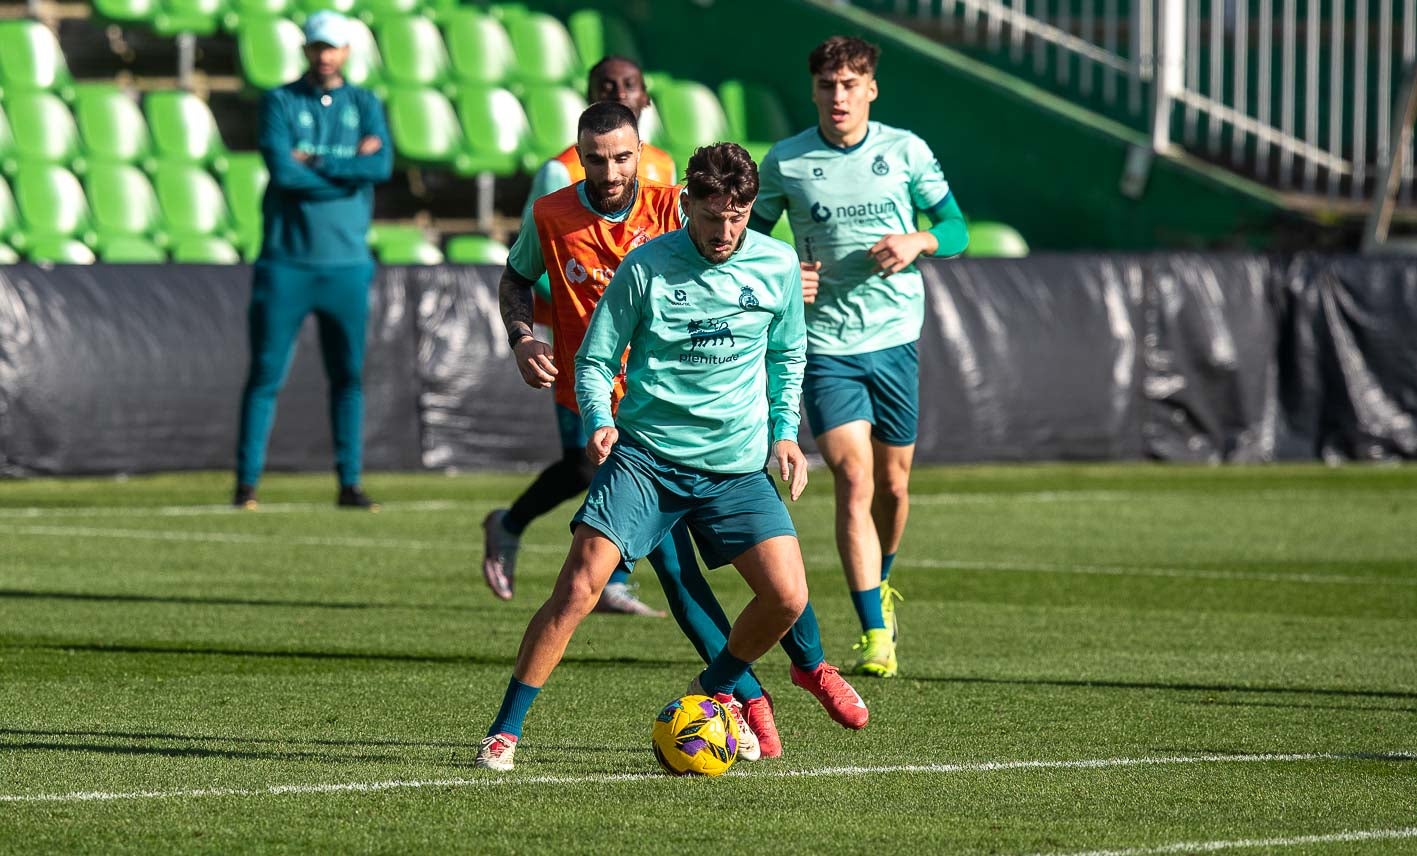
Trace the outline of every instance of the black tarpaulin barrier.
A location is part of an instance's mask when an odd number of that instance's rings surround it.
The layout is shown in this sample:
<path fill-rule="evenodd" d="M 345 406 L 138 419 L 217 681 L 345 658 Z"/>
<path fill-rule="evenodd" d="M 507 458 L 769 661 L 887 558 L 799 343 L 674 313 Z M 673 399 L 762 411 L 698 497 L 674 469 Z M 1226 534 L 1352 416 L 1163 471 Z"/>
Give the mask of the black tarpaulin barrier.
<path fill-rule="evenodd" d="M 1380 460 L 1417 458 L 1417 261 L 1305 255 L 1286 259 L 1238 255 L 1158 254 L 1150 255 L 1040 255 L 1018 260 L 925 260 L 926 316 L 921 342 L 920 462 L 1145 459 L 1246 462 L 1302 458 Z M 248 357 L 245 327 L 251 270 L 244 267 L 144 266 L 40 267 L 0 266 L 0 472 L 11 475 L 132 472 L 231 467 L 238 410 Z M 524 386 L 510 358 L 497 308 L 495 267 L 382 268 L 373 282 L 365 375 L 365 461 L 369 469 L 474 468 L 539 465 L 559 455 L 551 395 Z M 331 464 L 325 385 L 312 323 L 305 330 L 280 403 L 268 461 L 272 469 L 327 469 Z"/>

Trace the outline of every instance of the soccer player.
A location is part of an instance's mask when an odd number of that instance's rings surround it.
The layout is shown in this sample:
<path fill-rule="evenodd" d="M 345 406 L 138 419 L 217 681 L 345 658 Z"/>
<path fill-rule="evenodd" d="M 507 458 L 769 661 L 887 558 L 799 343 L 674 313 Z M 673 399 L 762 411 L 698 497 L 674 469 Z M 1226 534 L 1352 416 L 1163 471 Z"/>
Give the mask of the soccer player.
<path fill-rule="evenodd" d="M 494 509 L 484 520 L 483 577 L 496 596 L 506 601 L 514 596 L 515 569 L 520 536 L 533 521 L 565 501 L 580 495 L 588 487 L 593 470 L 584 454 L 586 439 L 581 432 L 579 416 L 574 412 L 574 394 L 568 390 L 558 397 L 557 420 L 563 452 L 560 460 L 545 468 L 531 485 L 507 508 Z M 632 111 L 637 123 L 649 102 L 640 67 L 628 59 L 610 55 L 593 66 L 588 74 L 587 97 L 589 102 L 610 101 L 625 105 Z M 530 217 L 532 205 L 539 198 L 587 177 L 575 142 L 562 153 L 546 162 L 535 175 L 523 216 Z M 595 611 L 661 617 L 665 614 L 640 601 L 626 571 L 618 569 L 604 590 Z M 639 154 L 637 176 L 642 183 L 674 185 L 675 171 L 671 155 L 645 142 Z M 544 275 L 537 280 L 536 322 L 549 325 L 551 321 L 545 298 L 549 298 L 550 280 Z M 568 357 L 576 352 L 574 345 L 565 353 Z"/>
<path fill-rule="evenodd" d="M 605 285 L 632 247 L 682 226 L 681 188 L 638 183 L 636 161 L 639 143 L 633 111 L 610 101 L 590 106 L 579 120 L 581 155 L 587 162 L 587 179 L 536 201 L 513 248 L 499 288 L 503 317 L 523 380 L 535 388 L 554 387 L 563 421 L 581 422 L 574 381 L 557 381 L 561 366 L 571 366 Z M 700 571 L 687 527 L 681 525 L 646 555 L 659 578 L 677 622 L 706 663 L 725 646 L 730 628 L 728 619 Z M 857 693 L 824 658 L 815 617 L 809 606 L 783 645 L 792 663 L 792 681 L 812 693 L 837 722 L 848 728 L 864 728 L 869 713 Z M 766 758 L 782 754 L 770 701 L 751 672 L 739 680 L 737 692 L 744 704 L 744 715 Z M 544 272 L 552 278 L 554 346 L 535 339 L 531 326 L 532 278 Z M 582 448 L 581 457 L 593 474 L 594 469 Z M 519 736 L 519 719 L 508 735 Z M 615 571 L 627 574 L 630 561 Z"/>
<path fill-rule="evenodd" d="M 305 317 L 313 312 L 317 316 L 321 350 L 328 379 L 340 507 L 378 511 L 378 506 L 361 489 L 363 400 L 361 378 L 365 344 L 369 285 L 375 268 L 366 247 L 375 185 L 391 177 L 393 154 L 381 104 L 372 93 L 346 82 L 340 72 L 349 54 L 351 23 L 339 13 L 326 10 L 312 13 L 304 25 L 309 70 L 299 79 L 265 94 L 261 109 L 260 148 L 271 178 L 263 200 L 263 244 L 254 270 L 249 322 L 251 361 L 242 399 L 233 505 L 253 510 L 276 404 Z"/>
<path fill-rule="evenodd" d="M 908 484 L 917 434 L 919 377 L 916 344 L 924 321 L 923 280 L 913 263 L 922 255 L 951 256 L 964 251 L 968 240 L 964 219 L 936 159 L 925 142 L 910 132 L 870 121 L 870 104 L 876 99 L 878 48 L 855 37 L 830 37 L 811 52 L 809 62 L 818 126 L 775 144 L 763 160 L 760 194 L 753 213 L 753 228 L 767 233 L 786 210 L 802 264 L 808 347 L 803 393 L 809 426 L 834 478 L 836 543 L 862 631 L 856 673 L 884 677 L 897 675 L 895 600 L 900 596 L 888 580 L 908 517 Z M 916 231 L 916 211 L 924 212 L 933 224 L 928 231 Z"/>

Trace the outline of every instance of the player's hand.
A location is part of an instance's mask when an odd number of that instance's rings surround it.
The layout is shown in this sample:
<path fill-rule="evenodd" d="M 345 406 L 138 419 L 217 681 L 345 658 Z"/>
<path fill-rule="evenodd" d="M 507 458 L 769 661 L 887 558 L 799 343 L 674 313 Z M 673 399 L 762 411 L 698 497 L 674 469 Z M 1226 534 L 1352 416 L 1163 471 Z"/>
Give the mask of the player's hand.
<path fill-rule="evenodd" d="M 800 262 L 802 285 L 803 300 L 805 304 L 813 304 L 817 295 L 819 286 L 819 273 L 821 266 L 821 261 L 810 262 Z"/>
<path fill-rule="evenodd" d="M 291 154 L 292 158 L 297 162 L 303 164 L 307 163 L 310 160 L 311 156 L 310 152 L 302 150 L 293 150 Z"/>
<path fill-rule="evenodd" d="M 358 155 L 371 155 L 379 152 L 382 148 L 382 141 L 377 135 L 367 135 L 360 140 L 357 149 Z"/>
<path fill-rule="evenodd" d="M 808 482 L 807 462 L 804 454 L 796 442 L 789 440 L 778 440 L 773 449 L 777 457 L 782 480 L 790 485 L 789 491 L 791 500 L 795 501 L 800 497 Z"/>
<path fill-rule="evenodd" d="M 586 454 L 595 466 L 601 465 L 609 455 L 613 447 L 618 440 L 618 429 L 612 426 L 598 428 L 592 435 L 586 447 Z"/>
<path fill-rule="evenodd" d="M 932 236 L 925 232 L 887 235 L 870 248 L 868 252 L 875 263 L 875 270 L 883 275 L 888 276 L 913 264 L 920 254 L 931 249 L 926 243 L 937 243 Z"/>
<path fill-rule="evenodd" d="M 549 388 L 558 374 L 551 345 L 531 337 L 527 337 L 519 341 L 513 350 L 517 362 L 517 366 L 525 382 L 533 388 L 540 389 Z"/>

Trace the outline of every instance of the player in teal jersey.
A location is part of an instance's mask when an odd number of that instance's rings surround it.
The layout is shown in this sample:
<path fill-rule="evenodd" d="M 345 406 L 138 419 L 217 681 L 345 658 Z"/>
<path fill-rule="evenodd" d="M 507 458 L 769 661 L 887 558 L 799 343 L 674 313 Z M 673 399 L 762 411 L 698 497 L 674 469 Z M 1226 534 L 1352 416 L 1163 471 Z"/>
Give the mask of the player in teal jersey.
<path fill-rule="evenodd" d="M 753 228 L 768 233 L 785 210 L 792 228 L 803 271 L 808 353 L 803 393 L 809 425 L 835 482 L 837 546 L 863 632 L 856 672 L 885 678 L 897 675 L 895 600 L 900 596 L 887 580 L 909 515 L 908 488 L 918 423 L 918 340 L 924 317 L 923 280 L 913 263 L 922 255 L 951 256 L 963 252 L 968 240 L 964 221 L 939 164 L 925 142 L 912 133 L 870 121 L 870 106 L 879 93 L 875 75 L 879 49 L 857 38 L 833 37 L 819 45 L 808 58 L 819 125 L 774 145 L 763 162 L 760 194 L 753 213 Z M 924 212 L 934 225 L 927 231 L 916 231 L 916 211 Z"/>
<path fill-rule="evenodd" d="M 233 505 L 253 510 L 277 400 L 306 315 L 316 314 L 324 364 L 329 381 L 330 415 L 339 483 L 338 506 L 346 508 L 379 510 L 362 488 L 362 376 L 370 284 L 375 268 L 366 245 L 376 184 L 389 179 L 394 153 L 379 100 L 370 92 L 346 82 L 340 72 L 350 52 L 351 24 L 343 15 L 325 9 L 311 14 L 305 23 L 307 72 L 294 82 L 267 92 L 262 100 L 259 145 L 270 176 L 262 203 L 263 239 L 259 258 L 254 266 L 248 325 L 251 361 L 242 399 Z"/>
<path fill-rule="evenodd" d="M 553 593 L 528 625 L 503 703 L 477 756 L 478 767 L 510 771 L 523 717 L 614 570 L 650 552 L 679 522 L 686 522 L 709 567 L 733 563 L 755 594 L 732 627 L 726 643 L 690 685 L 690 691 L 711 694 L 735 713 L 744 736 L 739 753 L 751 760 L 758 751 L 732 692 L 749 665 L 780 640 L 807 607 L 805 571 L 792 520 L 763 466 L 773 456 L 794 501 L 806 486 L 805 460 L 795 440 L 805 348 L 800 274 L 795 255 L 782 244 L 746 230 L 757 183 L 757 169 L 742 147 L 727 143 L 701 148 L 689 162 L 685 228 L 655 238 L 627 255 L 600 299 L 576 359 L 577 400 L 589 441 L 585 451 L 599 467 L 586 500 L 573 519 L 574 541 Z M 612 389 L 627 347 L 626 395 L 612 418 Z"/>

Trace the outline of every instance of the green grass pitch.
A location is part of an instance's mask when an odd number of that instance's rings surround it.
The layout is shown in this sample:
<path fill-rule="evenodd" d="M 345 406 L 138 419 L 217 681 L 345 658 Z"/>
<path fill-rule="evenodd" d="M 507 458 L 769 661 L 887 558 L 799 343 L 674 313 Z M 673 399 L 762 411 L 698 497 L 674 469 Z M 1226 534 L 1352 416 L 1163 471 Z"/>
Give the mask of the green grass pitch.
<path fill-rule="evenodd" d="M 269 476 L 257 514 L 228 510 L 229 475 L 194 474 L 110 480 L 0 482 L 0 852 L 1010 853 L 1155 852 L 1417 853 L 1417 468 L 1228 467 L 1065 466 L 922 468 L 913 484 L 913 516 L 893 579 L 902 591 L 899 680 L 855 680 L 873 713 L 867 730 L 852 734 L 832 724 L 808 695 L 790 685 L 780 650 L 758 668 L 776 698 L 785 758 L 739 765 L 718 781 L 661 776 L 647 744 L 652 717 L 697 671 L 696 657 L 669 620 L 590 616 L 531 713 L 512 775 L 473 770 L 472 757 L 504 689 L 519 637 L 564 558 L 571 503 L 529 529 L 512 603 L 495 601 L 478 574 L 481 517 L 517 493 L 529 474 L 372 475 L 367 486 L 387 506 L 381 515 L 335 511 L 329 476 Z M 829 659 L 849 666 L 857 630 L 834 553 L 829 475 L 820 469 L 795 509 Z M 747 591 L 731 568 L 710 577 L 732 613 Z M 637 573 L 648 601 L 664 604 L 648 567 Z"/>

